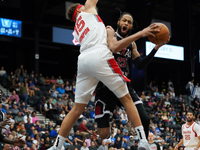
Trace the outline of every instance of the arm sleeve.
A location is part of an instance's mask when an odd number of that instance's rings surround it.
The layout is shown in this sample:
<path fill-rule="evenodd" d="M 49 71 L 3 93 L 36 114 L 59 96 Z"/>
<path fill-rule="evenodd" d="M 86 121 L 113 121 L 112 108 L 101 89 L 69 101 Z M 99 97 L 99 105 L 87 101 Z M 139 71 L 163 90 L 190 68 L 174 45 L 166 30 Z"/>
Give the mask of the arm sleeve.
<path fill-rule="evenodd" d="M 137 57 L 137 58 L 133 60 L 134 63 L 138 69 L 143 69 L 151 62 L 154 57 L 155 53 L 156 55 L 157 50 L 153 49 L 149 54 L 142 59 L 141 57 Z"/>

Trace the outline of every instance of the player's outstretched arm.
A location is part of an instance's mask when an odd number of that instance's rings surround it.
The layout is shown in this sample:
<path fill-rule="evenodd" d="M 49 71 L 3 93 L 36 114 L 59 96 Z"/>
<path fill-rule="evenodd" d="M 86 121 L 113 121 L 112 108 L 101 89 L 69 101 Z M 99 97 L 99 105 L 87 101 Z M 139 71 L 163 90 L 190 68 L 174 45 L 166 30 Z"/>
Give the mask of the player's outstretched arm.
<path fill-rule="evenodd" d="M 120 51 L 128 46 L 134 41 L 138 40 L 139 38 L 148 36 L 149 35 L 156 36 L 151 32 L 157 33 L 161 31 L 157 29 L 154 29 L 159 26 L 159 25 L 155 23 L 156 24 L 153 24 L 144 29 L 143 30 L 136 33 L 123 39 L 119 41 L 117 41 L 114 31 L 114 29 L 112 27 L 108 26 L 107 29 L 107 40 L 109 48 L 111 49 L 113 53 L 118 53 L 116 52 Z"/>
<path fill-rule="evenodd" d="M 175 150 L 179 150 L 178 149 L 182 144 L 183 146 L 183 139 L 181 139 L 179 143 L 175 146 Z"/>
<path fill-rule="evenodd" d="M 84 4 L 85 8 L 84 11 L 88 13 L 97 14 L 96 5 L 98 1 L 99 0 L 88 0 L 85 2 L 85 6 Z"/>
<path fill-rule="evenodd" d="M 166 43 L 163 43 L 155 46 L 153 50 L 146 56 L 143 58 L 141 58 L 139 52 L 137 51 L 137 47 L 133 45 L 137 45 L 135 43 L 133 44 L 132 57 L 133 60 L 135 65 L 138 69 L 143 69 L 153 60 L 154 56 L 159 48 L 170 41 L 170 37 L 169 37 Z"/>

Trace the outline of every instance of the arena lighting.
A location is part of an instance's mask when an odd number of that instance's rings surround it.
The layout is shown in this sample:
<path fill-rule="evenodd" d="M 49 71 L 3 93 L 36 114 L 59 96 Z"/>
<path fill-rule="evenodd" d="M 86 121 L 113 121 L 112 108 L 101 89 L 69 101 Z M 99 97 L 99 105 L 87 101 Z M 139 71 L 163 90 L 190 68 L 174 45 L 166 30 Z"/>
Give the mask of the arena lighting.
<path fill-rule="evenodd" d="M 21 37 L 22 32 L 21 27 L 22 29 L 22 21 L 10 19 L 2 18 L 0 18 L 0 35 L 11 36 L 17 37 Z"/>
<path fill-rule="evenodd" d="M 163 45 L 160 49 L 159 47 L 159 49 L 155 56 L 155 57 L 159 58 L 170 59 L 175 60 L 184 61 L 184 47 L 172 45 L 168 44 Z M 146 55 L 148 55 L 155 46 L 156 45 L 148 41 L 146 41 Z"/>

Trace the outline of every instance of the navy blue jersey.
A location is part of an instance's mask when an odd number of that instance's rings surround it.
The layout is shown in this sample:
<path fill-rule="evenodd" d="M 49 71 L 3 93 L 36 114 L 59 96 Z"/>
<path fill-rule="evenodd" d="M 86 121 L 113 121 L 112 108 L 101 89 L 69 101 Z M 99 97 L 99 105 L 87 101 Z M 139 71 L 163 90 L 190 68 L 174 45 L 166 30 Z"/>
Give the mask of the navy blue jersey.
<path fill-rule="evenodd" d="M 116 53 L 113 53 L 115 59 L 119 66 L 122 71 L 123 74 L 130 79 L 130 66 L 132 55 L 132 51 L 133 47 L 131 43 L 129 46 L 120 51 Z M 122 37 L 117 33 L 116 32 L 116 37 L 118 41 L 122 39 Z"/>

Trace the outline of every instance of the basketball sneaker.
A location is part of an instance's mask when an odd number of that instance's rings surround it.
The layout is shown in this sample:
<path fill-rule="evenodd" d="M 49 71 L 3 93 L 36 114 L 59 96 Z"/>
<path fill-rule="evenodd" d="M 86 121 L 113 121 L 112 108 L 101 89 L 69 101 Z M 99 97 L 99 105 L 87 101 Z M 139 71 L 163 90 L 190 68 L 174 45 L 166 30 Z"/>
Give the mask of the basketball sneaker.
<path fill-rule="evenodd" d="M 57 150 L 55 146 L 53 146 L 47 149 L 48 150 Z"/>
<path fill-rule="evenodd" d="M 138 150 L 150 150 L 149 144 L 148 144 L 147 140 L 141 139 L 139 143 L 138 144 Z"/>

